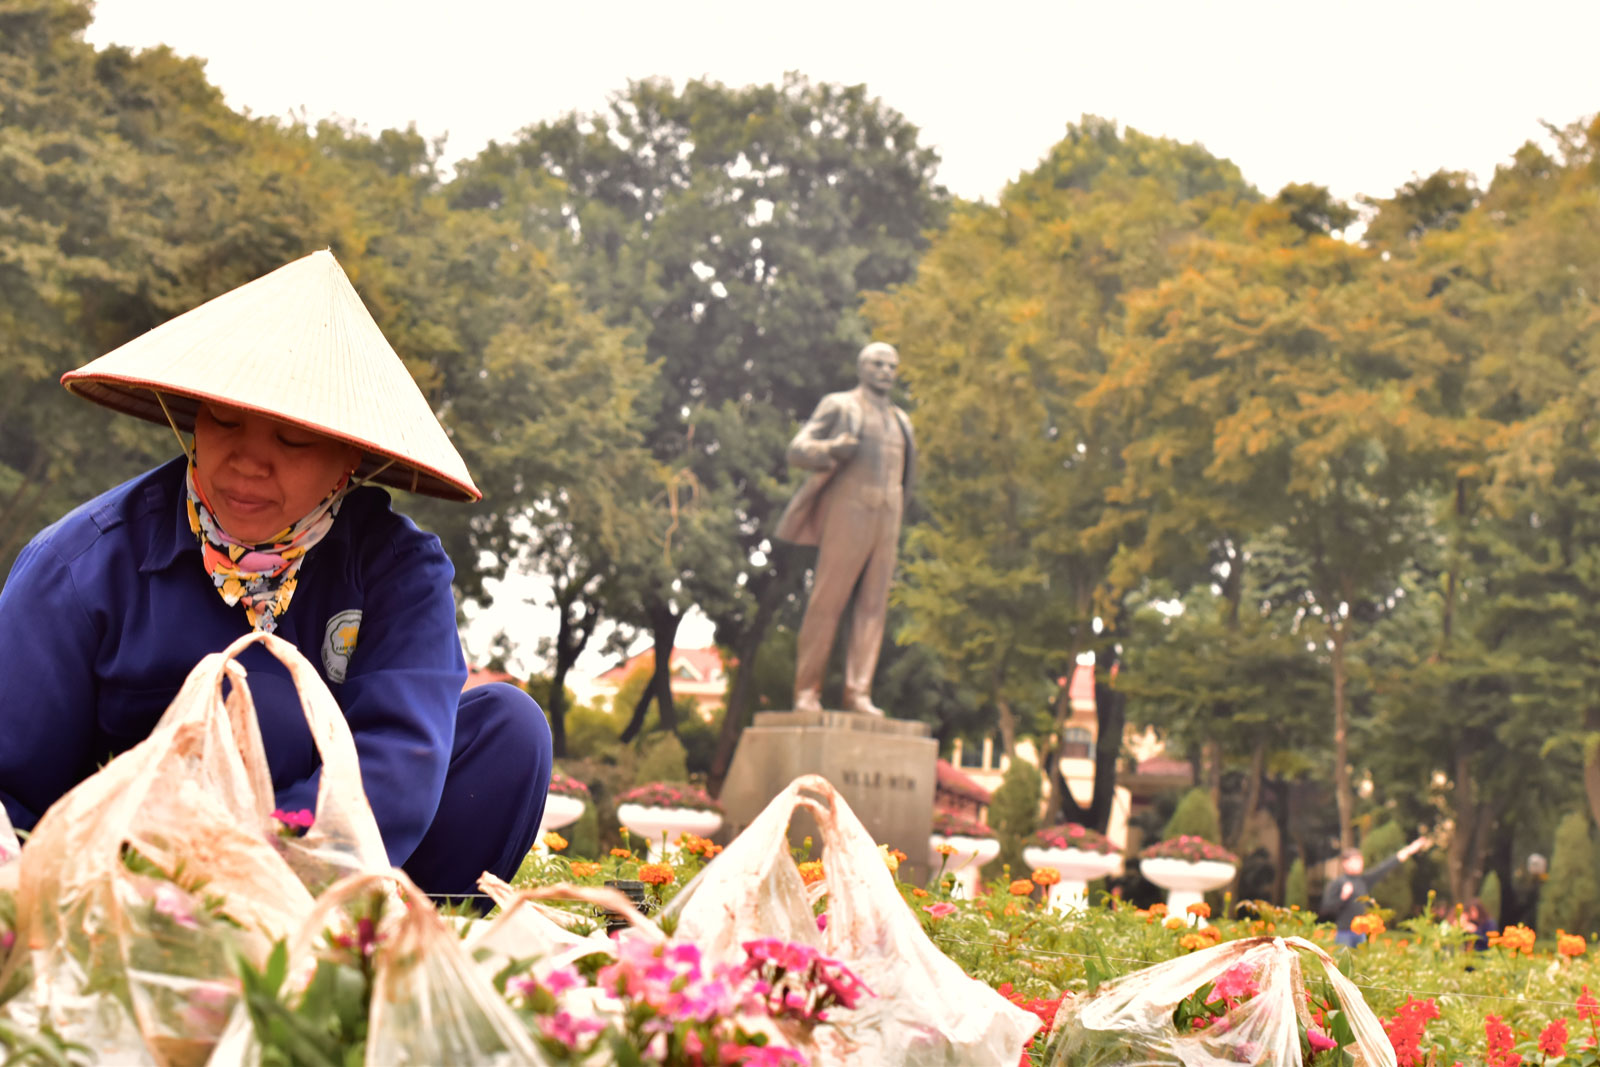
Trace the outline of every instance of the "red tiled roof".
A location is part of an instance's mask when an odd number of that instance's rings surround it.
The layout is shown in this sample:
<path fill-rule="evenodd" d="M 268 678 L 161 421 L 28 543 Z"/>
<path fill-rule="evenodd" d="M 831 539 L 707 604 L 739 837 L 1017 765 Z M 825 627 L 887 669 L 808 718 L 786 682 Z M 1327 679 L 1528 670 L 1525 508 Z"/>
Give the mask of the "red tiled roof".
<path fill-rule="evenodd" d="M 990 804 L 991 793 L 944 759 L 936 761 L 936 789 L 949 791 L 961 795 L 985 805 Z"/>
<path fill-rule="evenodd" d="M 715 647 L 690 649 L 686 648 L 674 648 L 671 657 L 671 665 L 687 664 L 701 680 L 709 680 L 725 671 L 725 665 L 719 649 Z M 602 673 L 596 680 L 621 684 L 628 675 L 641 666 L 650 667 L 654 664 L 654 649 L 647 649 Z"/>

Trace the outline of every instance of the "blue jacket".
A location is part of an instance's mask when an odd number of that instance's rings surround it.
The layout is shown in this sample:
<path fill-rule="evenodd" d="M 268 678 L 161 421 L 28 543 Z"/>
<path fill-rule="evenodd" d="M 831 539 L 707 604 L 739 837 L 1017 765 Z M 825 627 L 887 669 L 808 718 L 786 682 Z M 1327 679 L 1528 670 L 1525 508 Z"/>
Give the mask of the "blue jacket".
<path fill-rule="evenodd" d="M 184 511 L 184 460 L 179 458 L 86 503 L 40 533 L 20 554 L 0 594 L 0 798 L 15 826 L 30 829 L 49 805 L 111 757 L 146 738 L 196 663 L 248 631 L 243 607 L 225 605 L 205 571 Z M 452 750 L 457 708 L 465 673 L 451 588 L 453 569 L 438 540 L 390 509 L 387 492 L 366 486 L 348 495 L 330 532 L 305 558 L 294 597 L 276 633 L 297 646 L 327 681 L 354 734 L 365 787 L 393 864 L 407 860 L 435 816 Z M 321 766 L 294 689 L 283 666 L 257 645 L 240 657 L 249 678 L 280 809 L 313 809 Z"/>

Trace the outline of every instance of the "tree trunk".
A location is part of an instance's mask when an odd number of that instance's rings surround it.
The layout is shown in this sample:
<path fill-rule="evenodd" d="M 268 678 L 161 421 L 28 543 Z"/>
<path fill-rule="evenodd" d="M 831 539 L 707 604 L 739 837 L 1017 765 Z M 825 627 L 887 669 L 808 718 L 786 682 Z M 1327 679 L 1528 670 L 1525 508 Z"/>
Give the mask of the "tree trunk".
<path fill-rule="evenodd" d="M 1071 793 L 1059 772 L 1059 759 L 1051 758 L 1046 778 L 1057 792 L 1048 810 L 1059 812 L 1061 822 L 1081 824 L 1102 833 L 1106 831 L 1115 800 L 1116 764 L 1126 720 L 1124 694 L 1097 678 L 1095 685 L 1097 728 L 1093 793 L 1088 806 L 1080 805 Z"/>
<path fill-rule="evenodd" d="M 1348 729 L 1346 699 L 1346 672 L 1345 651 L 1348 621 L 1337 624 L 1332 633 L 1333 648 L 1332 657 L 1335 760 L 1334 773 L 1336 801 L 1339 823 L 1339 837 L 1341 850 L 1352 847 L 1353 843 L 1352 829 L 1353 805 L 1348 758 Z"/>
<path fill-rule="evenodd" d="M 653 602 L 647 610 L 652 632 L 654 661 L 652 676 L 636 704 L 629 722 L 618 738 L 624 742 L 631 742 L 642 732 L 648 708 L 652 700 L 656 701 L 659 721 L 663 729 L 677 733 L 676 711 L 670 687 L 670 662 L 681 617 L 663 602 Z"/>
<path fill-rule="evenodd" d="M 572 614 L 586 581 L 574 581 L 557 597 L 558 629 L 555 646 L 556 653 L 546 709 L 551 727 L 553 755 L 558 758 L 567 756 L 567 740 L 565 731 L 566 699 L 564 681 L 579 656 L 590 642 L 601 614 L 593 604 L 588 604 L 581 622 L 574 620 Z"/>
<path fill-rule="evenodd" d="M 998 725 L 1001 737 L 1002 752 L 1008 757 L 1015 758 L 1016 726 L 1015 716 L 1008 702 L 1003 698 L 996 697 L 995 704 L 997 709 Z"/>
<path fill-rule="evenodd" d="M 1236 852 L 1242 841 L 1250 819 L 1259 805 L 1266 757 L 1266 745 L 1264 740 L 1257 739 L 1252 750 L 1248 776 L 1245 786 L 1245 797 L 1239 824 L 1229 847 Z"/>
<path fill-rule="evenodd" d="M 787 590 L 789 573 L 786 561 L 780 558 L 775 560 L 771 575 L 758 596 L 756 613 L 733 648 L 737 664 L 734 684 L 730 692 L 708 778 L 709 790 L 713 796 L 718 796 L 730 766 L 740 736 L 750 719 L 755 689 L 755 670 L 758 653 L 779 607 L 783 602 Z"/>

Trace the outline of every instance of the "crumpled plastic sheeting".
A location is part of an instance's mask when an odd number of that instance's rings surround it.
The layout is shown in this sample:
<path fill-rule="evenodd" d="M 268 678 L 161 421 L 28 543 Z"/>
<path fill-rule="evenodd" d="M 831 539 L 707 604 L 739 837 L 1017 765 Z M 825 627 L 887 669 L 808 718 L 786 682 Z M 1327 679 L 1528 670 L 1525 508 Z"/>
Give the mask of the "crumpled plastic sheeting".
<path fill-rule="evenodd" d="M 87 1046 L 97 1062 L 186 1065 L 204 1062 L 238 991 L 231 958 L 235 949 L 259 964 L 273 940 L 289 936 L 313 907 L 313 898 L 279 849 L 312 858 L 307 866 L 353 869 L 388 861 L 361 787 L 352 738 L 333 698 L 308 662 L 284 640 L 257 632 L 198 663 L 150 736 L 67 793 L 42 816 L 18 861 L 17 934 L 19 948 L 0 971 L 0 988 L 7 988 L 31 965 L 31 985 L 2 1009 L 20 1025 L 51 1024 L 65 1039 Z M 271 815 L 275 800 L 245 670 L 234 657 L 257 641 L 284 663 L 297 685 L 314 739 L 324 759 L 317 826 L 301 842 L 282 841 Z M 134 873 L 122 860 L 127 847 L 190 886 L 204 882 L 203 895 L 223 899 L 222 911 L 238 928 L 209 919 L 204 903 L 172 882 Z"/>
<path fill-rule="evenodd" d="M 517 890 L 487 871 L 477 885 L 502 910 L 492 920 L 482 921 L 463 939 L 467 954 L 477 960 L 481 971 L 491 976 L 513 961 L 533 959 L 531 973 L 542 982 L 552 971 L 594 954 L 616 959 L 616 943 L 602 928 L 586 935 L 575 932 L 566 923 L 582 918 L 572 913 L 549 908 L 540 901 L 565 899 L 586 902 L 624 916 L 630 925 L 623 936 L 659 941 L 666 939 L 660 928 L 638 912 L 624 894 L 611 889 L 561 883 L 529 890 Z"/>
<path fill-rule="evenodd" d="M 739 962 L 744 958 L 741 942 L 771 936 L 812 946 L 849 966 L 873 993 L 853 1010 L 832 1009 L 828 1026 L 817 1028 L 813 1067 L 871 1064 L 881 1067 L 990 1067 L 1016 1063 L 1039 1021 L 969 975 L 931 943 L 905 903 L 871 836 L 826 778 L 809 774 L 796 779 L 667 906 L 666 913 L 678 920 L 674 937 L 698 943 L 708 960 Z M 826 931 L 818 931 L 804 883 L 790 855 L 786 832 L 793 811 L 803 805 L 816 817 L 823 846 L 829 920 Z"/>
<path fill-rule="evenodd" d="M 1309 951 L 1324 970 L 1349 1019 L 1358 1044 L 1351 1050 L 1356 1067 L 1397 1067 L 1391 1043 L 1357 988 L 1340 973 L 1334 960 L 1321 948 L 1303 938 L 1257 937 L 1231 941 L 1133 973 L 1101 987 L 1094 995 L 1064 1000 L 1051 1029 L 1061 1035 L 1049 1067 L 1237 1067 L 1242 1064 L 1276 1067 L 1302 1064 L 1297 1022 L 1309 1024 L 1299 950 Z M 1251 968 L 1259 993 L 1228 1014 L 1229 1025 L 1180 1035 L 1171 1019 L 1177 1004 L 1205 983 L 1240 965 Z"/>
<path fill-rule="evenodd" d="M 366 873 L 349 876 L 325 891 L 289 945 L 289 987 L 302 992 L 314 971 L 326 929 L 339 927 L 345 907 L 376 891 L 394 894 L 404 903 L 388 910 L 379 926 L 379 942 L 373 952 L 374 976 L 364 1063 L 369 1067 L 403 1067 L 407 1065 L 471 1064 L 486 1067 L 545 1067 L 548 1063 L 519 1019 L 469 957 L 457 937 L 426 897 L 399 868 L 384 874 Z M 257 1067 L 261 1052 L 245 1006 L 238 1005 L 209 1062 L 210 1067 Z"/>

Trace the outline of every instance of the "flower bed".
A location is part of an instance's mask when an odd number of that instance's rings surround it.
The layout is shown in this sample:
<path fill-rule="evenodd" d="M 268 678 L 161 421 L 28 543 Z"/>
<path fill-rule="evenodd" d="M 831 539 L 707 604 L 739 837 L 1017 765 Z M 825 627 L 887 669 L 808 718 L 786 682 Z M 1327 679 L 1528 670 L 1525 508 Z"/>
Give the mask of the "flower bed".
<path fill-rule="evenodd" d="M 931 834 L 943 837 L 964 837 L 976 839 L 992 839 L 997 837 L 991 828 L 971 818 L 947 811 L 934 811 Z"/>
<path fill-rule="evenodd" d="M 1175 859 L 1190 862 L 1218 862 L 1238 866 L 1238 857 L 1226 849 L 1201 837 L 1192 835 L 1182 835 L 1150 846 L 1140 851 L 1139 859 Z"/>
<path fill-rule="evenodd" d="M 564 773 L 558 769 L 553 769 L 551 775 L 548 791 L 550 795 L 575 797 L 588 803 L 591 799 L 591 791 L 585 783 Z"/>
<path fill-rule="evenodd" d="M 621 794 L 617 799 L 617 805 L 630 804 L 649 807 L 715 812 L 720 814 L 724 811 L 719 803 L 700 788 L 682 783 L 652 782 L 631 789 Z"/>
<path fill-rule="evenodd" d="M 1076 824 L 1063 824 L 1038 830 L 1028 839 L 1027 844 L 1043 849 L 1071 849 L 1102 854 L 1111 854 L 1120 851 L 1114 843 L 1104 835 L 1092 829 Z"/>

